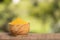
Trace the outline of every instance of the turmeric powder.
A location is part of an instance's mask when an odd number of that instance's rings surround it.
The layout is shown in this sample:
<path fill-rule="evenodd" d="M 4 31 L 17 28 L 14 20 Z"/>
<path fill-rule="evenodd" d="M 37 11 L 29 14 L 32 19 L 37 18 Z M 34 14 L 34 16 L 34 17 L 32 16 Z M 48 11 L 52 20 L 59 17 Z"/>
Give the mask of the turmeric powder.
<path fill-rule="evenodd" d="M 17 18 L 11 22 L 9 23 L 13 25 L 18 24 L 27 24 L 27 22 L 19 18 Z"/>

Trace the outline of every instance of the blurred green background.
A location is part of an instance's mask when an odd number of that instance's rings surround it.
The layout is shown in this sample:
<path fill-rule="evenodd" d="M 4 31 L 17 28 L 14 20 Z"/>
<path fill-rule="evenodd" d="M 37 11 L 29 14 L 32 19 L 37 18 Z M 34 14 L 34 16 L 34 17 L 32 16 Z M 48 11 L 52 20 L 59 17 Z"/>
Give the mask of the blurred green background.
<path fill-rule="evenodd" d="M 21 18 L 26 21 L 30 23 L 30 32 L 33 33 L 60 33 L 60 0 L 0 0 L 0 31 L 4 31 L 8 32 L 9 31 L 8 27 L 9 29 L 8 23 L 14 19 L 18 17 Z"/>

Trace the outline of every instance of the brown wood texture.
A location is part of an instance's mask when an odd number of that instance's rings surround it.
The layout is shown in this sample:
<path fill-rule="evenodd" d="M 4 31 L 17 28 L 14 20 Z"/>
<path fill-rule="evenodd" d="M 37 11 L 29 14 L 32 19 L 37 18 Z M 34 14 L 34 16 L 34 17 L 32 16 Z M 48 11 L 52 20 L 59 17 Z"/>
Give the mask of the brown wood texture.
<path fill-rule="evenodd" d="M 60 40 L 60 34 L 58 33 L 48 34 L 44 34 L 32 33 L 27 34 L 29 35 L 24 35 L 12 36 L 8 35 L 8 33 L 2 32 L 0 32 L 0 40 Z"/>

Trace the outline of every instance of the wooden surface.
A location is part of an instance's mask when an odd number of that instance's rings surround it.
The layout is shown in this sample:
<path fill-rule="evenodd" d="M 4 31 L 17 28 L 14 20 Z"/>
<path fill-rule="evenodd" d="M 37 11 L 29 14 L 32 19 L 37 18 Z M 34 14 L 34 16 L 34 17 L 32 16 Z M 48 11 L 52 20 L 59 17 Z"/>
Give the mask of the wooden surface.
<path fill-rule="evenodd" d="M 6 40 L 60 40 L 60 34 L 59 33 L 55 34 L 43 34 L 31 33 L 27 34 L 29 35 L 24 35 L 12 36 L 8 35 L 8 33 L 0 32 L 0 40 L 3 40 L 1 39 Z"/>

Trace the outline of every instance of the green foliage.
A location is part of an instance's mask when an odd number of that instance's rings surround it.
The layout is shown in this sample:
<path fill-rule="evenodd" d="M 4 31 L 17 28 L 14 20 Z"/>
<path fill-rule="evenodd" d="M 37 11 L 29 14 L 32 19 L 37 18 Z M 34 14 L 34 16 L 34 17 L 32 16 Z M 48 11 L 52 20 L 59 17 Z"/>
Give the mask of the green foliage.
<path fill-rule="evenodd" d="M 33 0 L 31 4 L 29 0 L 23 0 L 17 4 L 15 5 L 15 4 L 11 3 L 11 0 L 4 0 L 4 1 L 0 1 L 0 28 L 3 27 L 5 28 L 6 27 L 7 30 L 8 30 L 8 26 L 7 25 L 9 22 L 12 21 L 12 19 L 16 18 L 16 17 L 19 17 L 29 22 L 30 23 L 30 32 L 35 32 L 35 33 L 49 33 L 52 32 L 51 30 L 54 29 L 54 27 L 53 28 L 51 28 L 54 23 L 57 23 L 58 20 L 60 20 L 59 18 L 60 18 L 60 14 L 59 14 L 60 12 L 59 11 L 60 11 L 59 7 L 60 8 L 60 1 L 59 0 L 57 1 L 56 0 L 44 0 L 41 2 L 41 1 Z M 58 11 L 56 12 L 56 10 Z M 57 13 L 59 13 L 57 14 Z M 56 14 L 55 13 L 56 13 Z M 55 22 L 56 21 L 56 22 Z"/>

